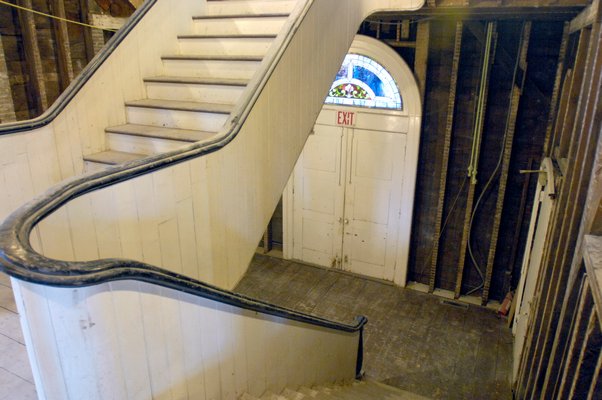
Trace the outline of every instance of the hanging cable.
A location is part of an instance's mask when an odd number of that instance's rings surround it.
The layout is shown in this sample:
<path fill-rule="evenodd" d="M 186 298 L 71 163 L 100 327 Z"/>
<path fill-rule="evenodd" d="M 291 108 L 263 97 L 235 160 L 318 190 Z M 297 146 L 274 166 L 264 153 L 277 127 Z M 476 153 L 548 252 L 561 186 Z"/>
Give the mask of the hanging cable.
<path fill-rule="evenodd" d="M 469 290 L 466 294 L 469 295 L 483 288 L 485 282 L 483 273 L 473 253 L 470 239 L 471 235 L 473 222 L 483 197 L 489 188 L 494 179 L 498 173 L 502 163 L 506 143 L 508 135 L 508 130 L 510 123 L 510 113 L 508 113 L 506 121 L 504 136 L 497 164 L 485 185 L 476 203 L 471 216 L 469 228 L 468 249 L 471 260 L 481 279 L 482 283 Z M 521 43 L 523 42 L 524 28 L 524 23 L 523 21 L 516 60 L 514 68 L 512 83 L 512 88 L 509 95 L 509 104 L 511 102 L 514 86 L 517 77 L 520 60 Z"/>
<path fill-rule="evenodd" d="M 41 15 L 53 19 L 70 23 L 90 28 L 111 32 L 115 32 L 118 30 L 107 28 L 105 28 L 85 23 L 69 19 L 56 16 L 25 7 L 2 0 L 0 0 L 0 4 L 2 4 L 24 11 L 30 12 L 34 14 Z"/>

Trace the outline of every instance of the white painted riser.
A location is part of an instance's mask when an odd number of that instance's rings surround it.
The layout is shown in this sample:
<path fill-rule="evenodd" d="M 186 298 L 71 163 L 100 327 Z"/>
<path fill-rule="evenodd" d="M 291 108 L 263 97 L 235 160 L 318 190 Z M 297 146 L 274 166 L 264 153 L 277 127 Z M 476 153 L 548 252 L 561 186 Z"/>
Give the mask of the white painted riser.
<path fill-rule="evenodd" d="M 280 31 L 286 20 L 286 17 L 253 17 L 251 18 L 223 19 L 202 19 L 193 21 L 193 32 L 196 34 L 258 34 L 276 34 Z"/>
<path fill-rule="evenodd" d="M 154 99 L 177 100 L 186 101 L 209 102 L 227 104 L 233 104 L 237 101 L 244 90 L 244 86 L 203 85 L 199 84 L 166 83 L 151 82 L 146 83 L 148 97 Z"/>
<path fill-rule="evenodd" d="M 240 38 L 196 38 L 192 39 L 179 39 L 180 54 L 185 55 L 240 55 L 265 56 L 273 41 L 271 38 L 248 38 L 244 39 Z"/>
<path fill-rule="evenodd" d="M 119 134 L 111 133 L 107 133 L 107 143 L 112 150 L 138 154 L 153 155 L 178 149 L 191 144 L 187 142 L 144 137 Z"/>
<path fill-rule="evenodd" d="M 163 60 L 165 75 L 170 76 L 205 77 L 220 78 L 243 79 L 251 79 L 259 66 L 261 62 L 249 61 L 193 60 Z"/>
<path fill-rule="evenodd" d="M 295 1 L 221 1 L 217 2 L 208 2 L 206 10 L 207 15 L 240 14 L 251 14 L 274 13 L 288 12 L 292 11 L 296 3 Z"/>
<path fill-rule="evenodd" d="M 101 171 L 110 168 L 110 165 L 93 162 L 88 161 L 84 161 L 84 173 L 88 173 Z"/>
<path fill-rule="evenodd" d="M 137 124 L 158 126 L 174 128 L 189 129 L 214 132 L 219 130 L 224 124 L 228 116 L 225 114 L 220 114 L 200 112 L 192 112 L 176 110 L 156 109 L 136 107 L 127 107 L 127 119 L 129 123 Z"/>

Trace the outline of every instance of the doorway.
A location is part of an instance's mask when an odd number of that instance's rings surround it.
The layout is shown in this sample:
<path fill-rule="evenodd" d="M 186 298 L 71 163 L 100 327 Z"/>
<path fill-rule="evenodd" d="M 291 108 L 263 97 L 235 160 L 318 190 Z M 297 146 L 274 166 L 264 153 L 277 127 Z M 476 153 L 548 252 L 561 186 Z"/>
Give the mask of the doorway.
<path fill-rule="evenodd" d="M 283 195 L 284 257 L 391 281 L 404 287 L 406 282 L 421 116 L 421 103 L 417 85 L 409 67 L 392 49 L 375 39 L 358 35 L 334 82 L 312 133 L 309 137 Z"/>

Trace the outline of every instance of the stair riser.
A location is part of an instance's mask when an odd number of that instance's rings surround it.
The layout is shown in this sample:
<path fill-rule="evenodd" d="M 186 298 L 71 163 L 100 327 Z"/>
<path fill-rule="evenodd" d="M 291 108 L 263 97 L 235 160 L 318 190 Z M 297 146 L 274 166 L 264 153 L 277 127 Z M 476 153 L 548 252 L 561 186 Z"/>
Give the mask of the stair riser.
<path fill-rule="evenodd" d="M 128 123 L 168 127 L 172 128 L 189 129 L 204 131 L 217 131 L 221 129 L 229 116 L 226 114 L 220 114 L 204 112 L 193 112 L 174 110 L 134 107 L 126 107 Z"/>
<path fill-rule="evenodd" d="M 189 101 L 208 102 L 227 104 L 234 104 L 239 99 L 245 88 L 240 86 L 210 85 L 193 84 L 169 83 L 147 82 L 146 85 L 148 97 L 154 99 Z"/>
<path fill-rule="evenodd" d="M 221 1 L 219 2 L 208 2 L 206 9 L 207 15 L 220 15 L 247 14 L 251 15 L 255 14 L 274 13 L 290 13 L 294 8 L 296 1 Z"/>
<path fill-rule="evenodd" d="M 274 39 L 269 38 L 222 38 L 200 39 L 194 39 L 179 39 L 180 54 L 185 55 L 238 55 L 265 56 Z"/>
<path fill-rule="evenodd" d="M 99 163 L 88 161 L 84 161 L 84 173 L 90 173 L 94 172 L 103 171 L 111 167 L 110 165 Z"/>
<path fill-rule="evenodd" d="M 152 155 L 179 149 L 190 144 L 189 142 L 185 142 L 153 138 L 134 136 L 121 134 L 107 133 L 107 142 L 109 147 L 114 150 L 141 154 Z"/>
<path fill-rule="evenodd" d="M 240 18 L 218 19 L 207 19 L 193 20 L 193 32 L 196 34 L 258 34 L 275 34 L 279 33 L 287 18 L 285 17 L 256 17 L 252 18 Z"/>
<path fill-rule="evenodd" d="M 163 60 L 165 75 L 172 76 L 187 76 L 200 77 L 221 78 L 244 79 L 251 79 L 259 67 L 260 62 L 248 61 L 233 61 L 179 60 Z"/>

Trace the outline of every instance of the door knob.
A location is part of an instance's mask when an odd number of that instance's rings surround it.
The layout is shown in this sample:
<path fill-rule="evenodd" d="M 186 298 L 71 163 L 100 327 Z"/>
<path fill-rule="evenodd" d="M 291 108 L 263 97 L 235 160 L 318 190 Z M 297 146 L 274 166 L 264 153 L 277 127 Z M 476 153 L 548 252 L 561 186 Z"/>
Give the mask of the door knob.
<path fill-rule="evenodd" d="M 346 225 L 349 224 L 349 219 L 346 218 L 344 221 L 344 222 Z"/>

